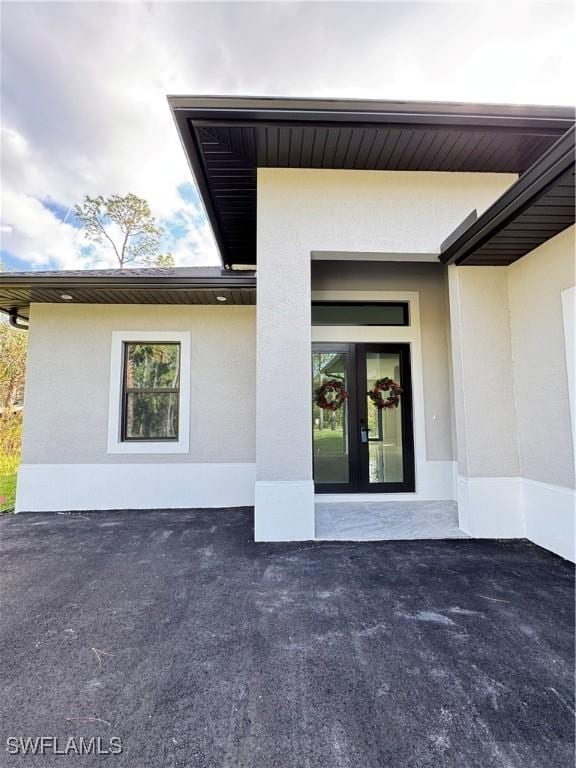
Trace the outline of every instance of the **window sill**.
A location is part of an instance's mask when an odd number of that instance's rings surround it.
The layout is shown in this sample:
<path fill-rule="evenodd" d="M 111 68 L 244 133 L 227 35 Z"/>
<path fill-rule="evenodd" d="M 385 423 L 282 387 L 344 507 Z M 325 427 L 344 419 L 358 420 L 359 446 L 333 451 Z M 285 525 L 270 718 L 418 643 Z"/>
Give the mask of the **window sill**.
<path fill-rule="evenodd" d="M 169 442 L 165 441 L 150 441 L 132 442 L 129 441 L 125 442 L 117 442 L 108 445 L 107 454 L 180 454 L 189 452 L 189 443 L 182 441 Z"/>

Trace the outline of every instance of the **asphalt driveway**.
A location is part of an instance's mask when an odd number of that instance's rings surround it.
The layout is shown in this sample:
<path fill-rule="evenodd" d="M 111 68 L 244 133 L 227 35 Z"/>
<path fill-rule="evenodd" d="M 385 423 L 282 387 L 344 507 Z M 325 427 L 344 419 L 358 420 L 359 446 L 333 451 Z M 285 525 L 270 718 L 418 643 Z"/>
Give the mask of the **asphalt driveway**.
<path fill-rule="evenodd" d="M 444 768 L 567 768 L 573 765 L 573 629 L 574 625 L 573 570 L 566 562 L 526 542 L 436 541 L 357 543 L 253 544 L 250 510 L 29 515 L 0 520 L 1 565 L 0 714 L 2 722 L 0 766 L 129 766 L 133 768 L 398 768 L 438 766 Z M 122 739 L 122 755 L 69 756 L 8 754 L 6 738 L 52 736 L 61 751 L 69 737 L 99 737 L 102 752 L 112 736 Z"/>

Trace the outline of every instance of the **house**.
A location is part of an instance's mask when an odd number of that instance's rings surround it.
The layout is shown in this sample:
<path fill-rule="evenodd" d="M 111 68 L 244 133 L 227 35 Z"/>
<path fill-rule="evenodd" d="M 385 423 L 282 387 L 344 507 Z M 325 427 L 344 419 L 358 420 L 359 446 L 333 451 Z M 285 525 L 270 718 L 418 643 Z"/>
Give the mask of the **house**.
<path fill-rule="evenodd" d="M 457 501 L 460 527 L 474 537 L 526 538 L 566 558 L 574 559 L 574 110 L 566 108 L 407 102 L 198 97 L 169 97 L 169 105 L 220 250 L 223 268 L 11 273 L 0 277 L 0 308 L 30 328 L 22 465 L 19 472 L 17 510 L 25 511 L 255 506 L 255 534 L 257 541 L 314 539 L 315 502 Z"/>

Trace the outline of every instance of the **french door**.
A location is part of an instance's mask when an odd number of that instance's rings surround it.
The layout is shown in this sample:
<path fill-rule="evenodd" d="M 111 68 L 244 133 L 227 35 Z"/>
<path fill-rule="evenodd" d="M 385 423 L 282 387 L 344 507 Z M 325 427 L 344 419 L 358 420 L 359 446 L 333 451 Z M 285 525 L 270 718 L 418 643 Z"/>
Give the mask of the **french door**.
<path fill-rule="evenodd" d="M 410 349 L 408 344 L 354 344 L 314 343 L 312 355 L 313 398 L 312 411 L 314 478 L 316 492 L 409 492 L 415 490 Z M 388 387 L 383 391 L 374 390 L 378 382 Z M 395 384 L 402 389 L 398 393 Z"/>

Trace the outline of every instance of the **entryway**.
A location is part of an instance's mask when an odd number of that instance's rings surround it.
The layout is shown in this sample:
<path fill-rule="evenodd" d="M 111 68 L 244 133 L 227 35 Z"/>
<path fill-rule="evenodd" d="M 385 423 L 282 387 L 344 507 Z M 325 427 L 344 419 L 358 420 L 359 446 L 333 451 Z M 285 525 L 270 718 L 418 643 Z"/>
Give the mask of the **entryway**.
<path fill-rule="evenodd" d="M 336 502 L 325 502 L 317 501 L 315 505 L 315 540 L 365 541 L 469 538 L 467 534 L 458 527 L 458 516 L 457 503 L 453 501 L 401 501 L 354 502 L 351 496 L 350 501 Z"/>
<path fill-rule="evenodd" d="M 415 492 L 410 345 L 405 343 L 368 344 L 364 343 L 315 343 L 312 352 L 313 398 L 312 416 L 313 426 L 313 451 L 315 488 L 317 493 L 394 492 Z"/>

